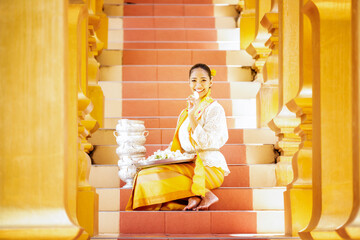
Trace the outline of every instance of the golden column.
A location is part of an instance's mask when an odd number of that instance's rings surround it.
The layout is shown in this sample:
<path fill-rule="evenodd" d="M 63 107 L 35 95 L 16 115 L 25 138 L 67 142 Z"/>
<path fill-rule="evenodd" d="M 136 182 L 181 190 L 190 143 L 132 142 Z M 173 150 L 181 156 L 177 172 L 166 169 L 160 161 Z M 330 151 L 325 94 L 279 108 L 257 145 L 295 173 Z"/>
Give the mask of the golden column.
<path fill-rule="evenodd" d="M 341 239 L 336 230 L 349 219 L 352 210 L 353 200 L 353 155 L 354 151 L 353 138 L 353 109 L 358 103 L 353 101 L 352 91 L 353 87 L 352 83 L 351 40 L 351 0 L 308 0 L 302 9 L 309 18 L 312 26 L 313 78 L 313 171 L 312 179 L 313 189 L 313 208 L 310 223 L 299 235 L 303 238 L 310 239 Z"/>
<path fill-rule="evenodd" d="M 285 206 L 285 229 L 286 235 L 290 235 L 297 236 L 299 231 L 306 227 L 310 220 L 312 209 L 312 96 L 313 74 L 313 67 L 312 63 L 313 57 L 311 48 L 312 44 L 312 31 L 310 21 L 306 15 L 304 15 L 300 8 L 296 8 L 300 15 L 299 22 L 299 87 L 300 91 L 294 99 L 287 103 L 288 109 L 301 119 L 301 123 L 299 127 L 294 130 L 297 135 L 301 137 L 301 144 L 298 151 L 292 160 L 294 178 L 293 182 L 288 185 L 284 194 Z M 299 6 L 303 6 L 303 1 L 301 1 Z"/>
<path fill-rule="evenodd" d="M 0 147 L 0 181 L 2 186 L 0 190 L 0 239 L 74 239 L 82 233 L 82 229 L 77 225 L 76 212 L 77 170 L 77 125 L 75 120 L 77 116 L 76 102 L 77 85 L 72 82 L 67 73 L 68 65 L 67 13 L 68 9 L 67 2 L 62 0 L 35 0 L 31 1 L 19 0 L 2 0 L 0 4 L 0 11 L 1 15 L 0 26 L 2 33 L 0 39 L 1 68 L 0 95 L 1 102 L 0 135 L 4 140 Z"/>
<path fill-rule="evenodd" d="M 348 221 L 340 228 L 337 231 L 342 238 L 349 239 L 360 239 L 360 218 L 359 214 L 360 202 L 360 181 L 359 177 L 360 173 L 360 160 L 359 156 L 360 142 L 360 115 L 359 103 L 360 97 L 360 87 L 359 83 L 360 73 L 360 18 L 360 4 L 358 0 L 352 0 L 352 28 L 351 32 L 353 33 L 352 38 L 352 44 L 353 48 L 352 53 L 352 64 L 353 96 L 353 101 L 356 107 L 353 108 L 353 149 L 354 147 L 353 158 L 353 205 L 352 212 Z"/>

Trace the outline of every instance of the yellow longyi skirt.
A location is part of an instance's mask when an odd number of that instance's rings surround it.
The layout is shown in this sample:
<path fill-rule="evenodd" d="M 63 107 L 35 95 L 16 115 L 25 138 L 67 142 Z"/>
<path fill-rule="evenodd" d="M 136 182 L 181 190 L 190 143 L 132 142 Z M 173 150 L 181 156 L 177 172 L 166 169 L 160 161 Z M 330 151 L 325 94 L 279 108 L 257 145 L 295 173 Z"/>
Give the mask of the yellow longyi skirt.
<path fill-rule="evenodd" d="M 193 183 L 192 179 L 194 175 L 195 163 L 184 163 L 182 164 L 175 164 L 165 165 L 144 169 L 139 172 L 135 178 L 134 183 L 133 190 L 126 208 L 126 210 L 181 210 L 187 205 L 180 201 L 194 196 L 191 190 L 192 183 Z M 220 187 L 224 179 L 224 172 L 222 169 L 215 167 L 211 167 L 205 166 L 205 183 L 206 191 Z"/>

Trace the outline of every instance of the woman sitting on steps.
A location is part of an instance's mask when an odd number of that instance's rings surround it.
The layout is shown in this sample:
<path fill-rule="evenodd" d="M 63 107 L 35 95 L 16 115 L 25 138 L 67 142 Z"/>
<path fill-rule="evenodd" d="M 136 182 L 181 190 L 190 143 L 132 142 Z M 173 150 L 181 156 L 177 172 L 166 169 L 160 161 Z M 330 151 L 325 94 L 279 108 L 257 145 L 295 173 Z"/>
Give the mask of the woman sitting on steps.
<path fill-rule="evenodd" d="M 210 68 L 204 64 L 196 64 L 189 70 L 189 80 L 190 90 L 195 93 L 187 98 L 188 103 L 188 107 L 182 111 L 179 117 L 174 137 L 170 146 L 172 151 L 180 150 L 181 152 L 196 153 L 197 157 L 195 161 L 191 163 L 173 164 L 151 167 L 140 171 L 135 178 L 134 183 L 133 190 L 126 208 L 126 210 L 206 210 L 213 204 L 218 201 L 218 197 L 209 190 L 221 187 L 225 176 L 230 173 L 223 155 L 219 150 L 228 140 L 228 132 L 225 113 L 223 107 L 216 101 L 210 97 L 213 78 Z M 195 99 L 196 91 L 199 97 Z"/>

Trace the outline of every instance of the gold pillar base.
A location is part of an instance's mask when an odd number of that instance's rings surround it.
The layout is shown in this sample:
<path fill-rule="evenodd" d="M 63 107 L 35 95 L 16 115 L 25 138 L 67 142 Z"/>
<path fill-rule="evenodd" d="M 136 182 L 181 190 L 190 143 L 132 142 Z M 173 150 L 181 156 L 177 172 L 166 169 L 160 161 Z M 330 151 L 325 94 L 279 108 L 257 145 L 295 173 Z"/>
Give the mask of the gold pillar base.
<path fill-rule="evenodd" d="M 36 228 L 36 226 L 27 226 L 27 228 L 14 228 L 12 225 L 11 229 L 0 229 L 0 239 L 7 240 L 16 239 L 16 240 L 20 239 L 39 240 L 49 239 L 56 240 L 69 239 L 76 238 L 80 235 L 82 231 L 80 227 L 73 225 L 70 225 L 62 227 L 54 226 L 49 226 L 45 228 Z"/>
<path fill-rule="evenodd" d="M 81 236 L 75 239 L 79 240 L 86 240 L 90 239 L 90 236 L 87 232 L 84 232 L 80 235 Z"/>
<path fill-rule="evenodd" d="M 89 236 L 93 236 L 98 234 L 98 212 L 99 206 L 98 208 L 99 197 L 94 188 L 90 186 L 85 186 L 83 187 L 79 187 L 78 190 L 78 194 L 77 213 L 78 221 L 81 227 L 83 227 L 86 232 L 87 232 Z"/>
<path fill-rule="evenodd" d="M 313 230 L 310 232 L 300 232 L 299 235 L 302 239 L 320 239 L 329 240 L 342 239 L 337 233 L 336 231 L 321 231 Z"/>
<path fill-rule="evenodd" d="M 301 185 L 303 186 L 295 185 L 289 185 L 284 193 L 285 217 L 285 234 L 292 236 L 299 236 L 298 232 L 302 230 L 307 226 L 309 222 L 311 217 L 312 199 L 312 189 L 311 185 Z"/>

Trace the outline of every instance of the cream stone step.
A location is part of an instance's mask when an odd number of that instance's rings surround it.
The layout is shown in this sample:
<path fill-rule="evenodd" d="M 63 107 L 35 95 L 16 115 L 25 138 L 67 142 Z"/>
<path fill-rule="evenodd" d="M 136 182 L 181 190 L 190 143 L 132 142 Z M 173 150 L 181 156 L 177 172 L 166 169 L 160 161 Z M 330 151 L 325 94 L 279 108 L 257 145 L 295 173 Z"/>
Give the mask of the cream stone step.
<path fill-rule="evenodd" d="M 276 187 L 275 164 L 255 164 L 253 165 L 228 165 L 231 172 L 225 179 L 222 185 L 224 187 L 249 187 L 253 188 L 272 187 Z M 118 176 L 118 165 L 92 165 L 90 173 L 89 181 L 91 185 L 97 188 L 120 188 L 123 184 Z"/>
<path fill-rule="evenodd" d="M 110 234 L 119 234 L 120 230 L 120 211 L 99 211 L 99 224 L 98 228 L 99 234 L 105 234 L 103 233 Z"/>
<path fill-rule="evenodd" d="M 220 149 L 223 154 L 228 164 L 267 164 L 275 162 L 275 158 L 274 149 L 273 145 L 267 144 L 268 145 L 236 144 L 227 144 Z M 116 149 L 119 145 L 95 145 L 94 148 L 95 148 L 91 155 L 94 164 L 100 165 L 113 164 L 117 164 L 119 159 L 118 155 L 116 153 Z M 147 144 L 145 145 L 147 152 L 146 156 L 149 156 L 159 149 L 165 150 L 168 146 L 167 144 L 153 144 L 151 145 Z"/>
<path fill-rule="evenodd" d="M 186 81 L 188 76 L 188 72 L 192 65 L 173 66 L 159 65 L 115 65 L 111 66 L 100 66 L 100 79 L 99 83 L 106 82 L 122 82 L 137 81 L 144 82 L 142 81 L 155 82 L 168 82 L 171 80 L 173 83 Z M 215 83 L 226 82 L 253 82 L 253 77 L 252 72 L 250 67 L 229 66 L 211 65 L 217 72 L 214 79 Z M 117 87 L 117 91 L 121 91 L 121 84 L 113 87 Z"/>
<path fill-rule="evenodd" d="M 99 84 L 104 92 L 105 99 L 118 99 L 155 98 L 163 98 L 182 99 L 191 94 L 191 92 L 188 81 L 178 82 L 174 82 L 142 81 L 129 81 L 125 82 L 111 81 L 100 81 Z M 260 83 L 256 82 L 215 82 L 212 88 L 212 95 L 214 99 L 228 98 L 233 99 L 255 99 L 260 88 Z"/>
<path fill-rule="evenodd" d="M 220 201 L 209 208 L 211 210 L 284 210 L 283 194 L 286 189 L 282 187 L 274 188 L 221 188 L 212 190 L 214 194 L 219 197 Z M 112 188 L 97 188 L 96 191 L 99 195 L 99 211 L 121 211 L 125 210 L 126 205 L 130 196 L 132 189 Z"/>
<path fill-rule="evenodd" d="M 104 11 L 107 16 L 167 16 L 197 16 L 200 12 L 202 16 L 231 16 L 236 17 L 239 15 L 235 7 L 237 5 L 225 4 L 165 4 L 140 4 L 104 4 Z"/>
<path fill-rule="evenodd" d="M 101 54 L 96 58 L 102 66 L 127 65 L 192 65 L 201 62 L 205 62 L 210 66 L 214 65 L 239 66 L 247 66 L 251 67 L 255 60 L 244 50 L 224 51 L 226 50 L 190 50 L 186 49 L 182 50 L 166 50 L 162 49 L 152 50 L 138 50 L 132 49 L 130 50 L 103 50 Z"/>
<path fill-rule="evenodd" d="M 224 16 L 220 17 L 207 16 L 199 17 L 179 17 L 157 16 L 158 17 L 150 16 L 137 17 L 129 16 L 125 16 L 119 17 L 108 17 L 108 24 L 109 30 L 128 28 L 159 28 L 157 29 L 166 28 L 215 28 L 236 28 L 236 18 Z"/>
<path fill-rule="evenodd" d="M 124 29 L 114 29 L 108 31 L 108 42 L 122 42 L 126 41 L 145 42 L 177 42 L 175 43 L 198 42 L 216 41 L 223 42 L 237 42 L 240 46 L 240 30 L 236 28 L 232 29 L 208 29 L 204 28 L 190 29 L 173 29 L 175 28 L 157 29 L 152 28 L 150 29 L 143 29 L 128 28 Z"/>
<path fill-rule="evenodd" d="M 229 129 L 229 139 L 227 144 L 276 144 L 276 138 L 273 131 L 269 129 L 262 128 L 260 129 Z M 116 129 L 100 129 L 92 134 L 90 138 L 88 139 L 91 144 L 96 145 L 117 145 L 116 140 L 113 133 Z M 175 128 L 153 129 L 148 128 L 149 132 L 149 136 L 147 138 L 147 144 L 161 144 L 161 138 L 163 138 L 165 142 L 162 144 L 168 144 L 170 143 L 175 130 Z"/>
<path fill-rule="evenodd" d="M 145 234 L 234 234 L 249 233 L 284 234 L 284 211 L 278 210 L 273 211 L 202 211 L 198 212 L 194 211 L 189 211 L 185 212 L 179 211 L 135 211 L 131 212 L 121 211 L 99 211 L 99 234 L 110 233 Z M 198 225 L 199 221 L 203 224 Z M 179 224 L 180 221 L 185 224 Z"/>

